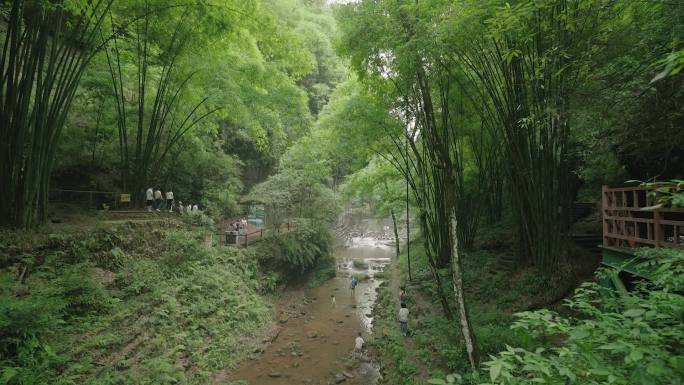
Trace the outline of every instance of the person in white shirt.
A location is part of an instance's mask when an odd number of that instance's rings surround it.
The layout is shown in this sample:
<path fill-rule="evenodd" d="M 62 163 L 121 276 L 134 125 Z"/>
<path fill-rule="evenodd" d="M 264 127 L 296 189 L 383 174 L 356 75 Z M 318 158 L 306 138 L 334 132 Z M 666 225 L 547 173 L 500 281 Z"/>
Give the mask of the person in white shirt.
<path fill-rule="evenodd" d="M 355 353 L 360 353 L 363 348 L 364 341 L 362 337 L 362 333 L 358 331 L 358 335 L 355 339 Z"/>
<path fill-rule="evenodd" d="M 178 209 L 180 214 L 183 214 L 184 210 L 184 207 L 182 201 L 179 201 Z"/>
<path fill-rule="evenodd" d="M 154 202 L 154 194 L 153 189 L 154 188 L 150 187 L 146 190 L 146 205 L 148 212 L 151 212 L 152 210 L 152 206 Z"/>
<path fill-rule="evenodd" d="M 171 212 L 172 212 L 174 197 L 172 190 L 168 190 L 165 195 L 166 195 L 167 207 L 170 213 Z"/>
<path fill-rule="evenodd" d="M 407 308 L 405 303 L 403 303 L 400 308 L 398 316 L 401 328 L 401 332 L 404 337 L 406 337 L 408 333 L 408 321 L 409 311 Z"/>
<path fill-rule="evenodd" d="M 162 202 L 162 192 L 158 189 L 154 192 L 155 206 L 156 211 L 160 211 L 160 207 Z"/>
<path fill-rule="evenodd" d="M 198 206 L 199 205 L 195 204 L 192 207 L 192 213 L 196 215 L 197 214 L 199 213 Z"/>

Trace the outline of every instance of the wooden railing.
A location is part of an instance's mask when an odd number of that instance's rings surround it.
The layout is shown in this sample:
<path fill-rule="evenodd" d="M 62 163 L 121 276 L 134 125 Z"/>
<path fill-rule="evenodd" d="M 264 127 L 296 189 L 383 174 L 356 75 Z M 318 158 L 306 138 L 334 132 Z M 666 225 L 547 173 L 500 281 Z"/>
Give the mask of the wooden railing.
<path fill-rule="evenodd" d="M 293 230 L 297 229 L 297 223 L 292 223 L 289 221 L 276 227 L 270 227 L 258 229 L 247 233 L 240 231 L 236 234 L 230 230 L 219 230 L 216 235 L 221 243 L 227 245 L 232 245 L 244 247 L 247 247 L 269 235 L 277 235 L 286 234 Z"/>
<path fill-rule="evenodd" d="M 602 190 L 603 246 L 632 248 L 644 246 L 684 248 L 684 209 L 671 207 L 651 208 L 658 203 L 658 193 L 654 191 L 661 186 L 646 186 L 611 188 L 604 185 Z"/>

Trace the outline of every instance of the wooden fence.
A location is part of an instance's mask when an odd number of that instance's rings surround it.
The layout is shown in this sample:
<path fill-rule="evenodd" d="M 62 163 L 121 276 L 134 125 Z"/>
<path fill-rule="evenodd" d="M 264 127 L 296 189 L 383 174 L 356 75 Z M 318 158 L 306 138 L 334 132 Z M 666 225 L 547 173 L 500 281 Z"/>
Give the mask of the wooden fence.
<path fill-rule="evenodd" d="M 277 234 L 275 235 L 285 234 L 295 229 L 298 225 L 288 222 L 284 223 L 276 228 L 262 228 L 246 233 L 228 230 L 222 230 L 217 233 L 220 242 L 227 245 L 234 245 L 243 247 L 247 247 L 259 241 L 270 234 Z"/>
<path fill-rule="evenodd" d="M 611 188 L 603 185 L 602 192 L 603 238 L 603 246 L 614 247 L 632 248 L 644 246 L 684 248 L 684 209 L 672 207 L 649 208 L 656 205 L 658 201 L 658 194 L 655 190 L 660 186 L 646 186 Z"/>

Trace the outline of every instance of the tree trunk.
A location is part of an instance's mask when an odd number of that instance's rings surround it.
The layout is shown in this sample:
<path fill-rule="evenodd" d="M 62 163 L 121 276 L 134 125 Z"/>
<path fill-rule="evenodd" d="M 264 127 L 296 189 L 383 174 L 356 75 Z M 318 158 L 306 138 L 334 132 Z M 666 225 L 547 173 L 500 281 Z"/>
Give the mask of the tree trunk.
<path fill-rule="evenodd" d="M 400 254 L 400 241 L 398 232 L 396 216 L 394 211 L 392 208 L 390 211 L 393 223 L 393 227 L 395 239 L 395 243 L 396 255 L 398 258 Z"/>
<path fill-rule="evenodd" d="M 451 226 L 452 248 L 451 258 L 452 266 L 452 281 L 454 293 L 459 314 L 461 330 L 464 341 L 469 362 L 473 371 L 476 371 L 478 367 L 478 356 L 477 347 L 475 341 L 475 337 L 469 319 L 464 296 L 461 265 L 462 266 L 458 248 L 457 229 L 457 220 L 454 212 L 452 210 L 451 219 Z"/>

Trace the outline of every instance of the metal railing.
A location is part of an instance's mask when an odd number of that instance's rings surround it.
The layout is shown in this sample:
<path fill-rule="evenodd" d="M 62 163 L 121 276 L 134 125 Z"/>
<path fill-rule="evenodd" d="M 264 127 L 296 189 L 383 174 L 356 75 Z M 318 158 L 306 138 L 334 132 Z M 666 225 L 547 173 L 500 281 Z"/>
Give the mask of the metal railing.
<path fill-rule="evenodd" d="M 120 191 L 96 191 L 86 190 L 64 189 L 52 189 L 49 194 L 48 199 L 50 203 L 66 203 L 75 204 L 90 209 L 102 209 L 105 203 L 109 209 L 117 209 L 123 207 L 131 207 L 131 202 L 121 202 L 121 195 L 129 195 Z"/>

